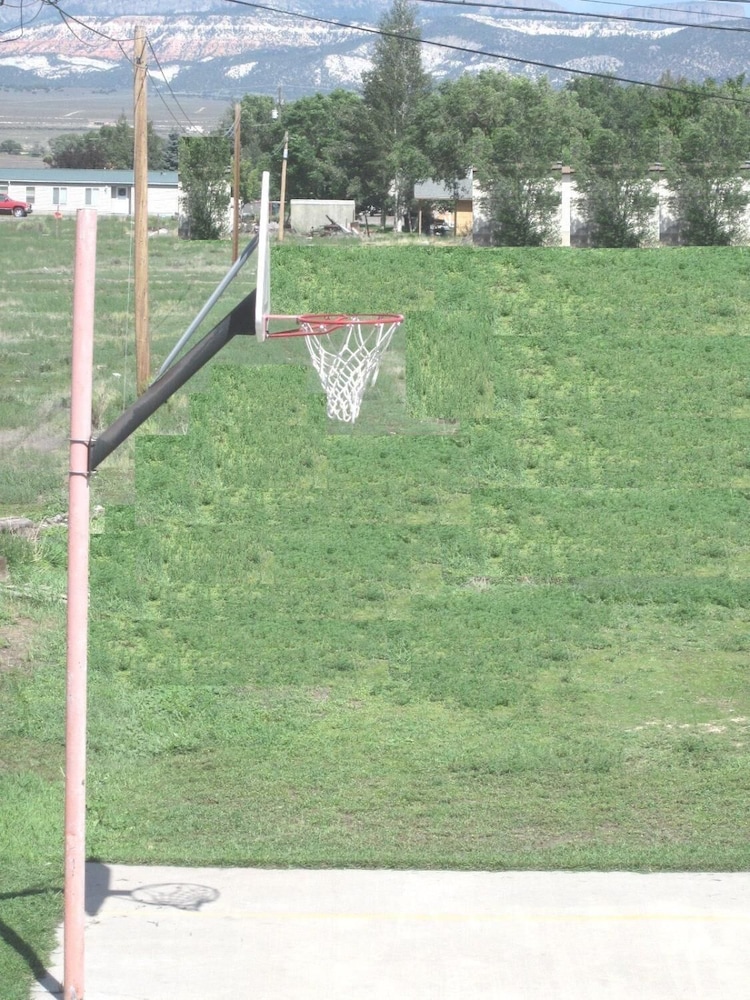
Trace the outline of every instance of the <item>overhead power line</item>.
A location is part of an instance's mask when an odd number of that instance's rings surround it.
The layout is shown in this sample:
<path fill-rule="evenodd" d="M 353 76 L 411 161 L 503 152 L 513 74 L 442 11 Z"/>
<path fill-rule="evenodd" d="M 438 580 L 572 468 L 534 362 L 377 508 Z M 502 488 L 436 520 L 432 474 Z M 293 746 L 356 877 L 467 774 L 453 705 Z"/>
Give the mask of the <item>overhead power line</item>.
<path fill-rule="evenodd" d="M 19 11 L 19 22 L 7 28 L 0 30 L 0 35 L 4 35 L 8 32 L 20 32 L 10 38 L 0 37 L 0 43 L 7 43 L 15 41 L 23 37 L 27 26 L 35 21 L 40 14 L 44 3 L 40 0 L 39 6 L 36 12 L 29 18 L 25 18 L 25 9 L 24 0 L 17 4 L 2 4 L 8 8 L 13 8 Z"/>
<path fill-rule="evenodd" d="M 177 97 L 155 52 L 152 43 L 147 36 L 147 44 L 153 58 L 160 72 L 165 84 L 175 103 L 184 117 L 191 129 L 195 130 L 195 126 Z M 156 87 L 157 93 L 168 112 L 180 128 L 185 131 L 185 127 L 176 117 L 160 92 L 158 87 Z"/>
<path fill-rule="evenodd" d="M 84 44 L 94 45 L 94 42 L 88 42 L 77 33 L 71 26 L 71 22 L 77 25 L 82 29 L 117 45 L 128 63 L 133 64 L 133 59 L 124 48 L 123 42 L 133 43 L 131 39 L 123 39 L 117 38 L 70 14 L 61 7 L 59 0 L 40 0 L 40 10 L 46 5 L 59 13 L 61 19 L 71 33 Z M 178 108 L 191 128 L 195 128 L 194 124 L 178 99 L 154 50 L 150 39 L 145 38 L 155 63 L 158 67 L 165 84 Z M 157 86 L 155 91 L 168 112 L 178 126 L 183 131 L 187 131 L 187 127 L 175 115 Z"/>
<path fill-rule="evenodd" d="M 42 4 L 48 6 L 57 11 L 63 22 L 71 33 L 82 42 L 83 41 L 70 26 L 72 22 L 84 29 L 106 40 L 114 43 L 119 47 L 125 58 L 132 66 L 133 60 L 128 54 L 123 46 L 124 41 L 130 43 L 130 39 L 118 39 L 94 27 L 90 24 L 66 12 L 60 5 L 59 0 L 42 0 Z"/>
<path fill-rule="evenodd" d="M 471 55 L 475 55 L 519 65 L 531 66 L 577 76 L 597 78 L 671 92 L 688 93 L 702 98 L 749 106 L 750 101 L 728 95 L 699 92 L 674 85 L 641 80 L 608 73 L 569 67 L 544 61 L 512 56 L 474 47 L 425 39 L 366 25 L 355 24 L 245 0 L 224 0 L 224 2 L 252 9 L 263 10 L 289 17 L 320 23 L 356 32 L 414 42 L 423 45 Z M 62 10 L 59 0 L 41 0 L 41 3 L 57 10 L 66 25 L 71 21 L 118 45 L 128 61 L 133 63 L 122 46 L 122 40 L 110 36 Z M 476 2 L 476 0 L 421 0 L 421 2 L 444 3 L 461 7 L 478 7 L 502 10 L 536 11 L 550 14 L 547 9 Z M 580 16 L 594 16 L 619 20 L 636 20 L 642 23 L 667 24 L 674 26 L 700 29 L 709 28 L 741 32 L 750 31 L 749 27 L 686 24 L 610 15 L 585 14 Z M 743 0 L 730 0 L 730 2 L 743 2 Z"/>
<path fill-rule="evenodd" d="M 132 40 L 117 38 L 70 14 L 60 6 L 60 0 L 40 0 L 40 11 L 45 5 L 57 11 L 69 31 L 80 41 L 84 44 L 95 44 L 92 42 L 88 43 L 71 28 L 71 22 L 99 37 L 111 42 L 118 46 L 128 62 L 133 66 L 133 59 L 125 50 L 123 43 L 132 44 Z M 191 128 L 195 128 L 194 124 L 178 99 L 155 52 L 150 39 L 145 39 L 165 84 L 178 108 Z M 186 127 L 175 115 L 157 86 L 155 91 L 170 115 L 181 130 L 187 131 Z"/>
<path fill-rule="evenodd" d="M 589 3 L 593 3 L 599 6 L 610 6 L 623 10 L 623 3 L 616 0 L 582 0 L 582 2 Z M 715 15 L 723 20 L 727 19 L 748 20 L 744 14 L 729 14 L 722 12 L 723 13 Z M 675 13 L 676 7 L 665 7 L 648 4 L 647 9 L 653 11 L 661 11 L 669 13 Z M 732 0 L 715 0 L 718 2 L 724 4 Z M 736 0 L 744 6 L 747 0 Z M 556 13 L 551 10 L 550 13 Z"/>
<path fill-rule="evenodd" d="M 483 3 L 476 0 L 419 0 L 419 2 L 435 5 L 444 5 L 463 8 L 473 8 L 490 9 L 497 12 L 510 11 L 533 13 L 553 14 L 559 16 L 588 19 L 592 18 L 622 22 L 629 22 L 678 28 L 689 28 L 699 30 L 712 30 L 750 33 L 750 27 L 738 27 L 713 23 L 707 24 L 700 24 L 671 20 L 664 20 L 620 14 L 621 15 L 592 12 L 566 11 L 551 11 L 547 8 L 509 4 Z"/>
<path fill-rule="evenodd" d="M 482 49 L 445 42 L 434 41 L 368 26 L 353 24 L 245 0 L 223 0 L 226 2 L 253 9 L 264 10 L 290 17 L 302 19 L 377 36 L 393 38 L 399 40 L 413 42 L 423 45 L 474 55 L 525 66 L 532 66 L 573 75 L 602 79 L 683 94 L 689 94 L 701 98 L 750 107 L 750 101 L 722 94 L 709 94 L 669 84 L 640 80 L 602 72 L 568 67 L 539 60 L 511 56 Z"/>
<path fill-rule="evenodd" d="M 616 0 L 582 0 L 583 3 L 594 3 L 599 7 L 616 7 L 622 10 L 622 4 Z M 746 21 L 747 19 L 744 14 L 725 14 L 722 10 L 721 14 L 717 14 L 716 17 L 720 17 L 722 21 L 729 19 L 733 19 L 739 21 Z M 654 4 L 646 4 L 647 10 L 659 10 L 669 14 L 673 14 L 677 11 L 675 7 L 659 7 Z M 733 0 L 704 0 L 704 4 L 712 2 L 724 4 L 735 1 Z M 736 2 L 745 5 L 745 0 L 736 0 Z M 703 10 L 701 14 L 706 15 L 710 12 Z"/>

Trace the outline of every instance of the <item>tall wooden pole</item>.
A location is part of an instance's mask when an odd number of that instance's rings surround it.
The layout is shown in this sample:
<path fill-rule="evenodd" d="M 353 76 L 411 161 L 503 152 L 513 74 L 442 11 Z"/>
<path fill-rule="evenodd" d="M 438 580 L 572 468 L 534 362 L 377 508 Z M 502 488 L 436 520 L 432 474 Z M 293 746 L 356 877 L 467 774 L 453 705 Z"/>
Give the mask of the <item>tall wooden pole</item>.
<path fill-rule="evenodd" d="M 241 105 L 237 103 L 234 110 L 234 144 L 233 177 L 234 200 L 233 207 L 233 224 L 232 263 L 237 262 L 239 251 L 240 179 L 241 139 Z"/>
<path fill-rule="evenodd" d="M 284 136 L 284 144 L 281 177 L 280 200 L 279 223 L 278 240 L 283 242 L 284 234 L 285 208 L 286 186 L 286 179 L 288 156 L 288 143 L 289 135 L 287 130 Z"/>
<path fill-rule="evenodd" d="M 77 216 L 73 304 L 72 371 L 69 477 L 66 702 L 65 779 L 64 917 L 63 951 L 64 965 L 64 1000 L 84 1000 L 85 853 L 88 602 L 89 553 L 89 448 L 91 436 L 94 306 L 97 216 L 95 209 L 79 209 Z"/>
<path fill-rule="evenodd" d="M 135 27 L 134 79 L 134 284 L 137 394 L 143 393 L 150 383 L 150 350 L 148 284 L 148 156 L 146 38 L 144 30 L 140 25 Z"/>

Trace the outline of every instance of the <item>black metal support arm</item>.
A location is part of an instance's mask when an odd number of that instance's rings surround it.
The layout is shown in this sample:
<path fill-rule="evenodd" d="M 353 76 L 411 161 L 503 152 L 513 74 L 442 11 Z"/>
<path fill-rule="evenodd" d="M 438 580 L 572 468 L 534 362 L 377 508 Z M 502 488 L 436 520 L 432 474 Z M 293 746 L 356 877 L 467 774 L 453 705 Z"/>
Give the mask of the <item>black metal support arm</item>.
<path fill-rule="evenodd" d="M 253 290 L 185 355 L 170 368 L 156 381 L 95 440 L 89 450 L 89 473 L 93 471 L 149 417 L 226 345 L 236 335 L 255 335 L 255 307 L 256 291 Z"/>

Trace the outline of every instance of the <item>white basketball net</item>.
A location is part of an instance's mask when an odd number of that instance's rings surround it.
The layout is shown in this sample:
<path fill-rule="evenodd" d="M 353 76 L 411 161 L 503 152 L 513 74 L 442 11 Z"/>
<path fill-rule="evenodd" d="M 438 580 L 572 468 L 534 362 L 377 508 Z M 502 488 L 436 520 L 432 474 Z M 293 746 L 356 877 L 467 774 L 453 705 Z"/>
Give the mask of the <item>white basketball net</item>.
<path fill-rule="evenodd" d="M 311 335 L 313 330 L 324 330 L 325 324 L 300 322 L 300 330 L 306 334 L 305 339 L 312 361 L 327 397 L 327 413 L 329 418 L 352 423 L 357 419 L 365 390 L 376 382 L 381 358 L 389 345 L 394 332 L 401 322 L 401 317 L 350 317 L 346 324 L 332 327 L 331 331 L 320 335 Z"/>

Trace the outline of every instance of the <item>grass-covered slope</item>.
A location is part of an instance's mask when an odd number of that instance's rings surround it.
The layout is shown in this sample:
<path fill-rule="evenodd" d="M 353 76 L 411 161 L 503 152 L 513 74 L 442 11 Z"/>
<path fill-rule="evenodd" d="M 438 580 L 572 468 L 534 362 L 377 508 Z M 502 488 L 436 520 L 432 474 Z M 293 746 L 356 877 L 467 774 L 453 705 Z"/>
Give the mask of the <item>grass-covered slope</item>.
<path fill-rule="evenodd" d="M 523 867 L 743 867 L 748 860 L 742 791 L 749 709 L 746 679 L 748 582 L 747 339 L 715 324 L 733 303 L 699 300 L 705 329 L 680 329 L 666 303 L 638 297 L 677 282 L 684 295 L 666 293 L 683 313 L 699 257 L 677 255 L 594 255 L 386 249 L 345 253 L 292 249 L 274 262 L 314 310 L 350 290 L 387 275 L 394 302 L 406 310 L 407 406 L 402 431 L 422 417 L 421 433 L 400 433 L 394 410 L 389 434 L 329 433 L 322 403 L 302 367 L 217 368 L 209 391 L 193 402 L 188 436 L 142 440 L 137 453 L 137 505 L 110 517 L 94 551 L 94 675 L 102 706 L 92 733 L 98 751 L 91 796 L 97 814 L 90 847 L 100 857 L 262 863 Z M 313 266 L 321 294 L 308 291 Z"/>

